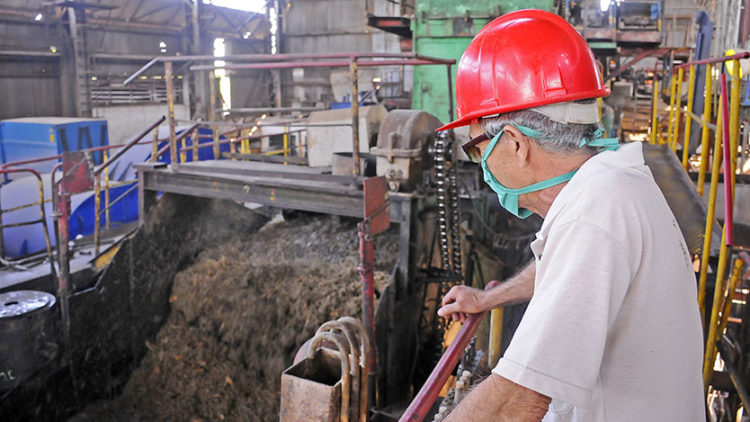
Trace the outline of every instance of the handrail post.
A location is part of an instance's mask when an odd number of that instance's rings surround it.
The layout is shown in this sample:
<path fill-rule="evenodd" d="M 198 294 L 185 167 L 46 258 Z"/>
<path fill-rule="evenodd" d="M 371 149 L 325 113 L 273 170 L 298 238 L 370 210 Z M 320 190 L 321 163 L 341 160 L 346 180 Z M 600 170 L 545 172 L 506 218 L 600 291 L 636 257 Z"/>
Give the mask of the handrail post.
<path fill-rule="evenodd" d="M 0 185 L 0 258 L 4 258 L 5 254 L 4 253 L 4 236 L 3 221 L 3 217 L 2 200 L 1 202 L 2 194 L 2 185 Z M 42 201 L 42 205 L 43 207 L 43 203 Z M 5 176 L 5 174 L 2 175 Z M 43 202 L 43 197 L 42 200 Z"/>
<path fill-rule="evenodd" d="M 654 76 L 653 86 L 652 105 L 652 112 L 651 131 L 649 140 L 650 144 L 657 144 L 658 110 L 659 80 Z"/>
<path fill-rule="evenodd" d="M 690 149 L 690 139 L 692 120 L 694 95 L 695 87 L 694 88 L 695 80 L 695 65 L 690 65 L 688 77 L 688 93 L 687 106 L 686 108 L 687 112 L 685 120 L 685 124 L 683 138 L 683 147 L 682 164 L 686 171 L 688 171 L 690 166 L 688 161 Z"/>
<path fill-rule="evenodd" d="M 179 167 L 177 152 L 177 144 L 175 128 L 174 111 L 174 96 L 173 73 L 172 62 L 168 61 L 164 63 L 165 69 L 165 80 L 167 91 L 168 116 L 170 143 L 170 153 L 171 165 L 175 168 Z"/>
<path fill-rule="evenodd" d="M 186 156 L 187 152 L 186 150 L 187 146 L 186 141 L 186 137 L 182 137 L 180 143 L 181 146 L 179 155 L 180 159 L 180 163 L 184 163 L 188 161 Z"/>
<path fill-rule="evenodd" d="M 288 157 L 289 139 L 288 131 L 288 127 L 286 126 L 284 127 L 283 138 L 283 155 L 285 158 Z M 285 159 L 284 164 L 284 165 L 288 165 L 288 163 Z"/>
<path fill-rule="evenodd" d="M 489 343 L 488 348 L 488 365 L 493 368 L 497 363 L 500 357 L 501 346 L 502 342 L 502 329 L 504 310 L 502 306 L 491 310 Z"/>
<path fill-rule="evenodd" d="M 109 165 L 104 170 L 104 184 L 105 206 L 104 210 L 105 216 L 105 227 L 108 231 L 110 228 L 110 188 Z M 107 161 L 108 153 L 105 149 L 103 153 L 105 163 Z"/>
<path fill-rule="evenodd" d="M 158 154 L 159 131 L 159 127 L 158 126 L 153 129 L 155 130 L 154 131 L 152 141 L 152 151 L 151 160 L 152 162 L 156 162 L 158 158 L 157 156 Z"/>
<path fill-rule="evenodd" d="M 192 149 L 192 160 L 193 162 L 198 161 L 198 155 L 199 151 L 198 147 L 199 143 L 199 129 L 195 128 L 192 133 L 192 140 L 191 138 L 192 144 L 191 143 Z"/>
<path fill-rule="evenodd" d="M 360 176 L 360 159 L 359 150 L 360 146 L 359 131 L 359 109 L 358 78 L 358 66 L 356 57 L 352 57 L 350 64 L 350 70 L 352 81 L 352 91 L 351 104 L 352 120 L 353 142 L 353 150 L 352 155 L 354 164 L 353 168 L 354 176 Z"/>
<path fill-rule="evenodd" d="M 673 152 L 676 153 L 677 143 L 678 143 L 680 122 L 681 112 L 681 95 L 682 83 L 684 75 L 684 70 L 681 66 L 678 70 L 678 75 L 676 81 L 675 108 L 675 119 L 673 127 L 674 132 L 672 138 L 672 143 L 670 146 Z"/>
<path fill-rule="evenodd" d="M 95 178 L 94 219 L 94 235 L 95 251 L 95 255 L 98 255 L 100 250 L 100 215 L 101 201 L 100 197 L 101 191 L 101 186 L 100 175 L 96 173 Z"/>
<path fill-rule="evenodd" d="M 738 145 L 739 125 L 740 93 L 741 77 L 740 73 L 741 71 L 739 61 L 740 60 L 736 59 L 731 61 L 732 62 L 731 83 L 731 89 L 729 113 L 729 135 L 731 150 L 735 155 L 737 153 Z M 736 169 L 736 160 L 731 160 L 731 171 L 732 179 L 735 179 Z M 734 180 L 731 181 L 734 185 Z"/>
<path fill-rule="evenodd" d="M 705 313 L 705 295 L 708 267 L 710 255 L 716 204 L 716 200 L 718 189 L 720 167 L 722 159 L 722 118 L 721 109 L 719 109 L 716 126 L 711 175 L 711 182 L 707 208 L 706 224 L 704 234 L 704 241 L 700 265 L 698 296 L 698 301 L 702 322 L 703 324 Z M 717 287 L 719 282 L 717 277 Z M 721 249 L 720 251 L 720 260 L 721 258 Z"/>
<path fill-rule="evenodd" d="M 712 72 L 713 68 L 713 64 L 707 64 L 705 83 L 704 102 L 701 141 L 701 153 L 700 164 L 697 182 L 697 192 L 702 198 L 704 191 L 705 179 L 708 165 L 709 149 L 709 129 L 708 125 L 711 119 L 712 113 L 713 78 Z M 717 120 L 717 131 L 719 123 Z"/>
<path fill-rule="evenodd" d="M 668 122 L 667 139 L 667 143 L 670 148 L 672 147 L 673 135 L 674 118 L 675 110 L 675 100 L 676 80 L 677 78 L 673 71 L 670 81 L 670 94 L 669 113 Z"/>
<path fill-rule="evenodd" d="M 230 149 L 230 153 L 232 156 L 231 160 L 234 161 L 238 160 L 237 159 L 235 155 L 237 152 L 237 148 L 235 142 L 236 142 L 236 138 L 234 137 L 230 137 L 230 141 L 229 143 Z"/>
<path fill-rule="evenodd" d="M 213 152 L 215 160 L 219 160 L 221 158 L 220 154 L 219 135 L 219 130 L 217 125 L 214 125 L 212 129 L 212 130 Z"/>
<path fill-rule="evenodd" d="M 723 143 L 725 198 L 725 219 L 722 232 L 721 246 L 716 274 L 716 282 L 714 290 L 714 295 L 705 351 L 703 373 L 705 395 L 713 375 L 713 365 L 716 358 L 716 344 L 725 326 L 724 315 L 720 318 L 718 313 L 727 307 L 731 308 L 731 303 L 722 308 L 721 300 L 724 296 L 724 283 L 728 284 L 727 300 L 730 301 L 736 287 L 736 278 L 741 267 L 741 263 L 735 263 L 738 267 L 730 276 L 728 283 L 725 279 L 728 262 L 732 257 L 732 227 L 733 221 L 732 214 L 735 178 L 733 169 L 736 165 L 737 153 L 737 148 L 732 146 L 731 131 L 731 113 L 728 109 L 728 92 L 726 80 L 726 74 L 722 73 L 720 81 L 721 85 L 721 100 L 719 109 L 721 113 Z M 736 69 L 739 63 L 735 63 Z"/>
<path fill-rule="evenodd" d="M 718 333 L 720 337 L 723 334 L 726 328 L 731 310 L 733 298 L 740 278 L 742 274 L 742 269 L 744 265 L 744 260 L 737 258 L 731 276 L 727 295 L 726 295 L 721 317 L 719 321 L 719 328 Z"/>

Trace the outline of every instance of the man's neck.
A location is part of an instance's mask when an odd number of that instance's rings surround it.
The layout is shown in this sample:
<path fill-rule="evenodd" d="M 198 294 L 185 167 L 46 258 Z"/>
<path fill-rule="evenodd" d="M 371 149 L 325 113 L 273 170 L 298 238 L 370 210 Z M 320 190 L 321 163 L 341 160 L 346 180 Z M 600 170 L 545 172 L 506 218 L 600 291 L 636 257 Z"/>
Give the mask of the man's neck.
<path fill-rule="evenodd" d="M 538 155 L 538 159 L 533 165 L 535 169 L 536 183 L 571 172 L 580 168 L 592 155 L 583 153 L 569 154 L 551 154 L 546 151 Z M 544 218 L 547 214 L 552 204 L 562 190 L 567 185 L 567 181 L 539 191 L 533 192 L 522 196 L 521 200 L 523 204 L 521 206 L 528 209 Z"/>

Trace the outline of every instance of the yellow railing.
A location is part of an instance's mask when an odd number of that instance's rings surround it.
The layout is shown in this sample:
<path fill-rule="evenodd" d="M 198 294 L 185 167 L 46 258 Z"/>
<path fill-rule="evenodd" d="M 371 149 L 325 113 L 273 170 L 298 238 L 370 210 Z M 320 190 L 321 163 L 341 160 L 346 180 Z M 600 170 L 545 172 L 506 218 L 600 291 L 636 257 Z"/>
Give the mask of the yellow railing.
<path fill-rule="evenodd" d="M 703 197 L 708 166 L 711 162 L 710 187 L 707 202 L 707 214 L 698 280 L 698 303 L 702 321 L 706 321 L 705 314 L 706 310 L 705 297 L 713 232 L 716 216 L 716 203 L 722 164 L 724 160 L 724 183 L 729 185 L 725 190 L 725 212 L 733 207 L 738 150 L 740 88 L 739 60 L 750 57 L 748 53 L 692 62 L 673 67 L 671 74 L 667 140 L 667 144 L 674 153 L 680 140 L 679 132 L 681 115 L 685 117 L 683 137 L 682 165 L 690 171 L 689 154 L 689 140 L 693 121 L 701 125 L 701 143 L 697 182 L 697 193 Z M 713 369 L 716 358 L 716 344 L 726 327 L 732 299 L 740 276 L 742 262 L 735 255 L 731 243 L 727 238 L 727 233 L 731 233 L 733 221 L 725 217 L 717 266 L 713 270 L 716 278 L 710 316 L 706 328 L 706 344 L 703 370 L 704 388 L 707 393 L 713 374 Z M 703 115 L 699 117 L 692 111 L 695 95 L 696 67 L 706 65 L 704 93 Z M 650 143 L 661 143 L 658 117 L 658 81 L 655 80 Z M 688 97 L 687 106 L 683 108 L 681 104 L 682 85 L 685 67 L 688 69 Z M 713 153 L 709 161 L 711 132 L 713 132 Z M 731 261 L 735 262 L 731 274 L 726 274 Z M 718 91 L 718 99 L 714 102 L 715 91 Z M 731 88 L 727 87 L 727 75 L 730 82 Z M 717 118 L 712 122 L 713 114 Z"/>

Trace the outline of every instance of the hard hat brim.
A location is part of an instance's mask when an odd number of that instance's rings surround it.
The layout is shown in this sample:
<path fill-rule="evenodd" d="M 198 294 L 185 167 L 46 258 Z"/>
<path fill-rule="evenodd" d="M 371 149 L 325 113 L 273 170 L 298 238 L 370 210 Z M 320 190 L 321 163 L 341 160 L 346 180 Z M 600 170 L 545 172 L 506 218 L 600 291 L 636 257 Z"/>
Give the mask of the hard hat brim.
<path fill-rule="evenodd" d="M 522 107 L 517 104 L 506 105 L 490 109 L 482 110 L 470 113 L 443 126 L 437 129 L 436 132 L 452 129 L 458 127 L 469 125 L 474 120 L 496 116 L 500 114 L 527 109 L 544 106 L 557 103 L 570 102 L 579 100 L 600 98 L 610 95 L 610 89 L 604 88 L 604 89 L 580 93 L 574 96 L 569 96 L 550 98 L 537 101 L 524 103 Z"/>

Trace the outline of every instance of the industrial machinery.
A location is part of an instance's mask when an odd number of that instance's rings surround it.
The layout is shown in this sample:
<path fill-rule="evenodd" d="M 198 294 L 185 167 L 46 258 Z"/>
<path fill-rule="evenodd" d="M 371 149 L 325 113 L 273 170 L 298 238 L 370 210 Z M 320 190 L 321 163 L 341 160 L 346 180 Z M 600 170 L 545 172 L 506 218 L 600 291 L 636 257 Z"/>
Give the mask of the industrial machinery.
<path fill-rule="evenodd" d="M 358 66 L 423 65 L 415 70 L 414 110 L 392 110 L 351 102 L 350 108 L 315 112 L 310 118 L 276 122 L 193 122 L 179 130 L 174 119 L 173 64 L 183 62 L 192 71 L 214 70 L 215 56 L 157 57 L 145 67 L 163 65 L 170 113 L 98 163 L 91 148 L 62 154 L 49 179 L 38 178 L 42 197 L 30 205 L 40 209 L 41 219 L 28 222 L 46 227 L 44 187 L 52 194 L 50 213 L 55 218 L 56 242 L 48 241 L 40 247 L 33 276 L 19 277 L 14 266 L 5 265 L 8 283 L 0 284 L 0 332 L 13 340 L 0 344 L 0 384 L 0 413 L 13 417 L 33 414 L 53 418 L 70 414 L 67 403 L 78 404 L 116 392 L 146 351 L 146 341 L 156 334 L 169 311 L 171 282 L 179 268 L 197 253 L 204 223 L 228 218 L 214 213 L 208 203 L 215 199 L 356 218 L 362 288 L 361 321 L 345 316 L 322 324 L 280 376 L 281 380 L 281 420 L 421 420 L 446 411 L 435 404 L 459 401 L 472 377 L 493 365 L 511 339 L 526 305 L 508 306 L 485 322 L 479 314 L 461 326 L 437 317 L 438 304 L 451 287 L 461 283 L 490 289 L 492 280 L 509 277 L 532 257 L 528 247 L 542 220 L 535 217 L 520 221 L 499 207 L 496 196 L 483 185 L 479 166 L 462 161 L 459 152 L 460 134 L 434 131 L 453 113 L 451 78 L 456 58 L 478 29 L 503 10 L 488 8 L 485 1 L 458 5 L 443 1 L 418 1 L 414 24 L 416 54 L 369 54 L 347 53 L 262 57 L 251 55 L 225 56 L 224 69 L 256 69 L 272 67 L 349 67 L 355 99 Z M 706 220 L 714 241 L 704 248 L 714 264 L 720 249 L 720 235 L 681 163 L 667 146 L 651 145 L 645 148 L 646 160 L 676 217 L 692 253 L 700 253 Z M 109 209 L 106 177 L 124 155 L 141 145 L 150 153 L 130 170 L 137 174 L 138 226 L 124 234 L 107 229 L 105 210 Z M 398 258 L 384 289 L 375 293 L 373 238 L 393 224 L 398 226 Z M 652 5 L 630 13 L 595 15 L 601 27 L 614 24 L 618 32 L 637 28 L 655 31 Z M 77 194 L 95 192 L 90 236 L 71 237 L 71 208 Z M 454 57 L 429 57 L 431 51 L 447 51 Z M 0 174 L 21 171 L 20 165 L 0 170 Z M 34 353 L 3 352 L 7 346 Z M 261 218 L 243 223 L 257 229 Z M 44 400 L 34 401 L 41 391 L 49 392 Z M 632 17 L 648 9 L 648 19 Z M 552 3 L 543 1 L 537 6 L 551 8 Z M 158 126 L 165 119 L 167 124 L 159 134 Z"/>

